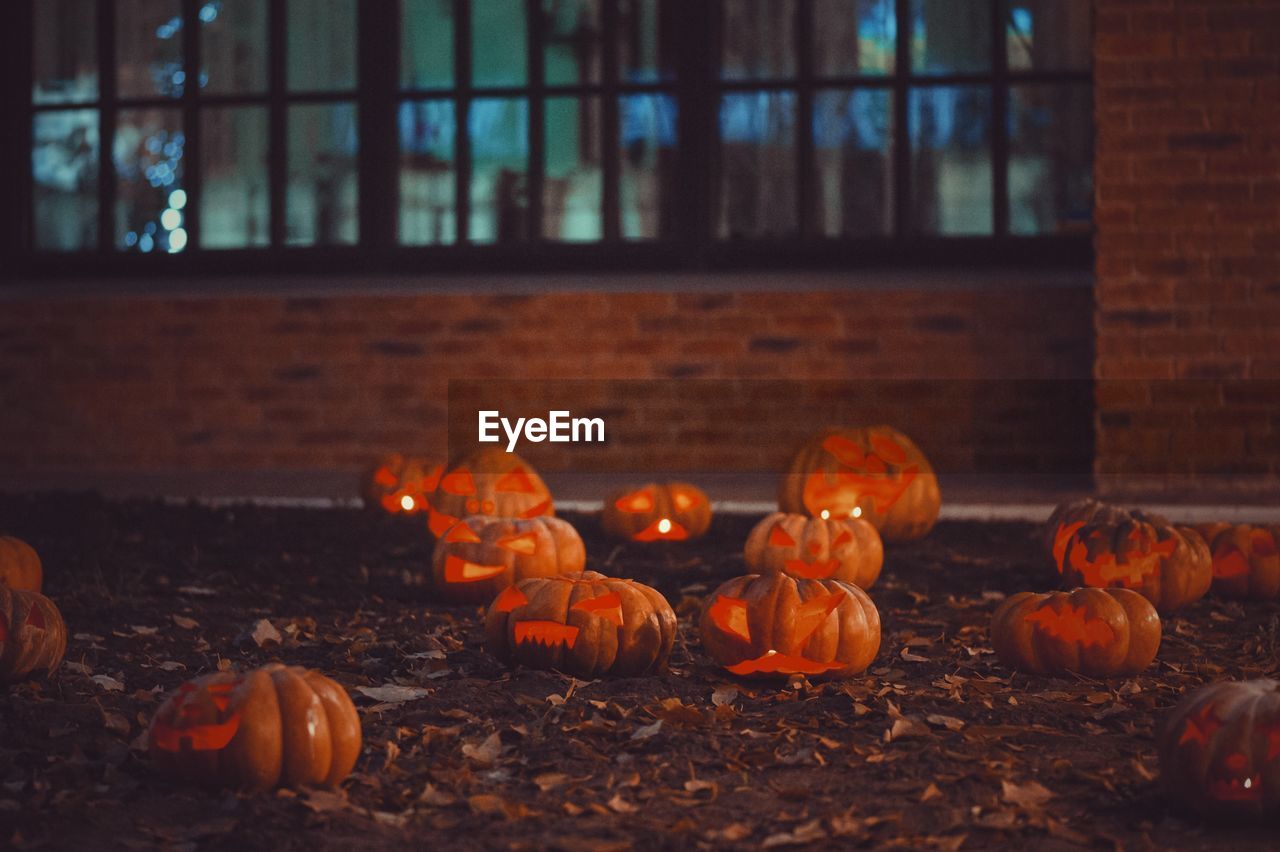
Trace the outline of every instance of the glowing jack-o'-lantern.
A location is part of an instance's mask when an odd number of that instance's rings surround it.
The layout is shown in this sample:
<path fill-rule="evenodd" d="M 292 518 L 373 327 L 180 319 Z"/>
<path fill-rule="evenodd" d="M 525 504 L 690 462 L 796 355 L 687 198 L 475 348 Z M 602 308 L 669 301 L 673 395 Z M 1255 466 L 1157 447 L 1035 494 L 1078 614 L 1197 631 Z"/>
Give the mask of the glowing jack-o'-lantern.
<path fill-rule="evenodd" d="M 705 602 L 700 619 L 700 632 L 706 653 L 731 673 L 743 676 L 773 677 L 800 674 L 815 678 L 843 678 L 865 671 L 877 654 L 881 638 L 879 613 L 866 593 L 855 585 L 837 580 L 798 579 L 782 573 L 736 577 L 721 585 Z"/>
<path fill-rule="evenodd" d="M 921 450 L 905 435 L 887 425 L 854 429 L 826 430 L 804 445 L 796 454 L 779 487 L 779 508 L 786 513 L 804 513 L 823 518 L 864 518 L 873 524 L 885 541 L 911 540 L 924 536 L 936 521 L 940 506 L 940 494 L 934 472 Z"/>
<path fill-rule="evenodd" d="M 1180 803 L 1206 816 L 1274 816 L 1280 813 L 1280 681 L 1261 679 L 1241 682 L 1226 681 L 1207 685 L 1183 699 L 1162 722 L 1157 736 L 1162 782 L 1167 792 Z"/>
<path fill-rule="evenodd" d="M 1195 527 L 1208 544 L 1212 559 L 1212 590 L 1223 597 L 1271 600 L 1280 597 L 1280 526 L 1215 524 L 1203 524 Z"/>
<path fill-rule="evenodd" d="M 66 650 L 67 636 L 66 626 L 58 609 L 48 598 L 37 592 L 13 589 L 0 585 L 0 684 L 16 683 L 34 674 L 53 672 L 61 663 Z"/>
<path fill-rule="evenodd" d="M 552 517 L 518 519 L 469 516 L 448 529 L 437 542 L 433 556 L 433 574 L 435 588 L 442 599 L 460 602 L 490 602 L 497 592 L 522 579 L 581 573 L 585 564 L 585 550 L 580 536 L 568 522 Z"/>
<path fill-rule="evenodd" d="M 1137 591 L 1153 603 L 1161 615 L 1173 612 L 1199 599 L 1209 588 L 1212 578 L 1212 559 L 1204 540 L 1191 528 L 1174 526 L 1162 517 L 1088 500 L 1059 505 L 1047 523 L 1043 542 L 1065 586 L 1118 587 Z"/>
<path fill-rule="evenodd" d="M 493 448 L 485 448 L 448 465 L 429 497 L 429 529 L 437 538 L 464 516 L 479 515 L 525 519 L 555 514 L 550 492 L 536 471 L 518 455 Z"/>
<path fill-rule="evenodd" d="M 349 774 L 359 755 L 362 739 L 359 717 L 347 693 L 336 683 L 315 670 L 271 664 L 243 674 L 219 672 L 190 681 L 171 694 L 155 714 L 148 735 L 148 749 L 153 763 L 165 773 L 200 783 L 262 792 L 280 786 L 334 786 Z"/>
<path fill-rule="evenodd" d="M 581 678 L 641 675 L 665 669 L 676 631 L 676 615 L 664 597 L 655 589 L 631 580 L 610 578 L 588 570 L 579 575 L 523 580 L 507 588 L 491 603 L 486 622 L 487 648 L 500 659 L 534 668 L 553 669 Z"/>
<path fill-rule="evenodd" d="M 611 495 L 605 502 L 602 518 L 602 525 L 606 532 L 619 537 L 641 542 L 687 540 L 702 535 L 709 528 L 711 517 L 711 506 L 706 494 L 700 489 L 688 483 L 671 482 L 662 484 L 651 483 Z"/>
<path fill-rule="evenodd" d="M 1136 674 L 1146 669 L 1155 658 L 1161 639 L 1161 623 L 1156 610 L 1142 595 L 1126 589 L 1083 588 L 1072 591 L 1041 594 L 1024 592 L 1011 596 L 994 613 L 990 629 L 991 643 L 999 658 L 1011 667 L 1039 674 L 1057 674 L 1075 672 L 1091 677 L 1104 677 Z"/>
<path fill-rule="evenodd" d="M 428 497 L 436 488 L 443 470 L 443 465 L 430 463 L 422 459 L 402 455 L 397 453 L 385 457 L 365 476 L 364 499 L 366 507 L 376 507 L 390 514 L 412 515 L 428 511 Z"/>
<path fill-rule="evenodd" d="M 869 588 L 879 576 L 883 561 L 883 547 L 879 534 L 870 523 L 862 519 L 825 519 L 778 512 L 769 515 L 756 525 L 749 534 L 744 549 L 744 560 L 754 573 L 786 573 L 794 577 L 810 579 L 836 579 L 852 583 L 864 589 Z"/>
<path fill-rule="evenodd" d="M 40 592 L 42 588 L 42 563 L 36 551 L 25 542 L 17 538 L 8 536 L 0 536 L 0 584 L 17 590 Z"/>

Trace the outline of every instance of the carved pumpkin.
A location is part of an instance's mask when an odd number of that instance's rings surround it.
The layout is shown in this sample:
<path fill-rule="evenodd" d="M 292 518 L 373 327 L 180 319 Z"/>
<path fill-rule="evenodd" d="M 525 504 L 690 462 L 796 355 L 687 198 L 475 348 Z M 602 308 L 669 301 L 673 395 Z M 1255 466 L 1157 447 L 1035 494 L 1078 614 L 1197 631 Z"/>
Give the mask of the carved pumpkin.
<path fill-rule="evenodd" d="M 554 669 L 579 678 L 596 678 L 604 675 L 635 676 L 665 669 L 676 631 L 676 616 L 666 599 L 655 589 L 631 580 L 610 578 L 588 570 L 579 575 L 529 579 L 518 582 L 500 593 L 489 608 L 486 625 L 487 645 L 491 653 L 504 661 L 541 669 Z"/>
<path fill-rule="evenodd" d="M 711 519 L 711 506 L 706 494 L 695 486 L 680 481 L 661 484 L 650 483 L 638 488 L 615 493 L 606 500 L 602 516 L 602 525 L 605 531 L 615 536 L 641 542 L 686 540 L 700 536 L 708 529 Z"/>
<path fill-rule="evenodd" d="M 868 667 L 878 652 L 881 637 L 879 613 L 867 594 L 857 586 L 837 580 L 796 579 L 783 573 L 741 576 L 723 583 L 705 602 L 700 619 L 701 640 L 709 656 L 733 674 L 745 676 L 785 676 L 800 674 L 816 678 L 844 678 L 860 673 Z"/>
<path fill-rule="evenodd" d="M 1157 734 L 1162 782 L 1167 792 L 1179 803 L 1207 816 L 1273 816 L 1280 811 L 1280 681 L 1260 679 L 1241 682 L 1224 681 L 1205 686 L 1183 699 L 1164 720 Z"/>
<path fill-rule="evenodd" d="M 1191 528 L 1172 525 L 1162 517 L 1086 499 L 1059 506 L 1050 518 L 1045 531 L 1045 544 L 1065 586 L 1115 587 L 1132 589 L 1147 597 L 1161 614 L 1171 613 L 1201 598 L 1208 589 L 1212 578 L 1211 557 L 1203 539 Z"/>
<path fill-rule="evenodd" d="M 860 518 L 828 519 L 778 512 L 769 515 L 756 525 L 749 534 L 744 548 L 744 561 L 753 572 L 762 574 L 782 572 L 798 578 L 843 580 L 867 590 L 878 578 L 883 562 L 883 547 L 879 534 L 869 522 Z"/>
<path fill-rule="evenodd" d="M 448 529 L 437 542 L 433 557 L 434 586 L 442 599 L 459 602 L 491 602 L 496 594 L 514 583 L 524 579 L 582 573 L 585 563 L 585 548 L 577 531 L 568 522 L 552 517 L 521 519 L 469 516 Z"/>
<path fill-rule="evenodd" d="M 390 514 L 411 515 L 427 511 L 428 495 L 436 488 L 444 466 L 430 463 L 422 459 L 396 453 L 384 457 L 366 476 L 363 492 L 365 507 L 378 508 Z"/>
<path fill-rule="evenodd" d="M 8 536 L 0 536 L 0 584 L 17 590 L 40 592 L 42 588 L 42 563 L 36 551 L 25 542 L 17 538 Z"/>
<path fill-rule="evenodd" d="M 461 518 L 473 515 L 486 515 L 500 517 L 529 518 L 554 515 L 554 507 L 549 490 L 534 469 L 518 455 L 495 448 L 485 448 L 450 464 L 429 496 L 429 528 L 437 538 Z"/>
<path fill-rule="evenodd" d="M 1146 669 L 1155 658 L 1161 639 L 1161 624 L 1157 612 L 1142 595 L 1126 589 L 1105 589 L 1083 588 L 1068 592 L 1036 593 L 1022 592 L 1007 599 L 995 612 L 990 627 L 991 643 L 1001 661 L 1010 667 L 1038 674 L 1057 674 L 1075 672 L 1091 677 L 1105 677 L 1136 674 Z"/>
<path fill-rule="evenodd" d="M 779 493 L 779 508 L 786 513 L 803 513 L 824 518 L 862 517 L 872 523 L 885 541 L 912 540 L 924 536 L 937 520 L 941 497 L 933 469 L 919 448 L 904 434 L 888 426 L 849 429 L 828 429 L 799 449 L 782 480 Z"/>
<path fill-rule="evenodd" d="M 1280 596 L 1280 526 L 1256 525 L 1204 524 L 1194 527 L 1205 540 L 1211 552 L 1212 564 L 1212 588 L 1215 593 L 1230 598 L 1247 598 L 1259 600 L 1273 600 Z"/>
<path fill-rule="evenodd" d="M 62 663 L 67 642 L 67 629 L 59 610 L 48 598 L 37 592 L 19 590 L 0 585 L 0 684 L 16 683 L 34 674 L 53 672 Z"/>
<path fill-rule="evenodd" d="M 148 748 L 152 761 L 165 773 L 200 783 L 262 792 L 280 786 L 334 786 L 351 772 L 361 749 L 361 725 L 355 708 L 343 687 L 316 671 L 274 663 L 242 674 L 221 671 L 187 682 L 170 695 L 155 714 L 149 730 Z"/>

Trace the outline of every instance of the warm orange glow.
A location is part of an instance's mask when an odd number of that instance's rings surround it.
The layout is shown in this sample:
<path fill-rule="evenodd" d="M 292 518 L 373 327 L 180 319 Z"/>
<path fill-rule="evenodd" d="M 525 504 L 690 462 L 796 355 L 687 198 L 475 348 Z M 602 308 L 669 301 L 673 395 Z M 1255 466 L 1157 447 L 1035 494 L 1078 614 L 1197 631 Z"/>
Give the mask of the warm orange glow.
<path fill-rule="evenodd" d="M 496 491 L 512 493 L 535 493 L 537 489 L 531 477 L 523 468 L 516 468 L 500 478 L 494 487 Z"/>
<path fill-rule="evenodd" d="M 1248 758 L 1244 754 L 1236 752 L 1228 755 L 1224 761 L 1224 768 L 1234 775 L 1223 778 L 1211 778 L 1209 786 L 1209 795 L 1217 800 L 1236 801 L 1255 801 L 1261 798 L 1262 791 L 1261 774 L 1252 776 L 1245 774 L 1249 764 Z"/>
<path fill-rule="evenodd" d="M 668 519 L 660 519 L 634 535 L 633 540 L 641 542 L 649 542 L 657 540 L 668 540 L 673 541 L 684 540 L 688 538 L 688 531 L 681 525 Z"/>
<path fill-rule="evenodd" d="M 1176 539 L 1170 538 L 1162 542 L 1150 542 L 1136 528 L 1128 538 L 1143 545 L 1138 552 L 1129 554 L 1124 562 L 1118 562 L 1114 553 L 1103 553 L 1090 561 L 1087 544 L 1076 537 L 1071 545 L 1068 555 L 1069 565 L 1081 574 L 1085 585 L 1100 587 L 1115 585 L 1127 588 L 1141 587 L 1147 576 L 1159 571 L 1164 559 L 1176 550 Z"/>
<path fill-rule="evenodd" d="M 615 506 L 622 512 L 633 513 L 637 514 L 652 511 L 654 507 L 653 497 L 647 492 L 643 491 L 625 495 L 615 502 Z"/>
<path fill-rule="evenodd" d="M 842 668 L 844 664 L 838 662 L 822 663 L 809 660 L 801 656 L 781 654 L 770 650 L 764 655 L 726 667 L 728 671 L 739 675 L 762 674 L 797 674 L 812 675 L 821 674 L 831 670 Z"/>
<path fill-rule="evenodd" d="M 407 512 L 412 512 L 416 506 L 414 499 L 410 495 L 405 495 L 401 497 L 399 502 L 400 508 Z"/>
<path fill-rule="evenodd" d="M 460 558 L 454 555 L 447 555 L 445 563 L 444 578 L 447 583 L 466 583 L 483 581 L 503 573 L 506 566 L 498 565 L 494 566 L 477 564 Z"/>
<path fill-rule="evenodd" d="M 1226 545 L 1218 549 L 1213 555 L 1213 577 L 1221 579 L 1230 579 L 1249 575 L 1250 568 L 1248 558 L 1235 545 Z"/>
<path fill-rule="evenodd" d="M 622 600 L 619 593 L 614 592 L 587 600 L 580 601 L 572 606 L 572 610 L 579 610 L 592 613 L 611 622 L 620 628 L 623 624 Z"/>
<path fill-rule="evenodd" d="M 497 542 L 498 546 L 521 555 L 532 555 L 537 551 L 538 538 L 536 532 L 531 531 L 525 533 L 503 538 Z"/>
<path fill-rule="evenodd" d="M 749 627 L 747 605 L 745 600 L 722 596 L 714 601 L 708 611 L 709 616 L 713 624 L 719 629 L 748 643 L 752 641 Z"/>
<path fill-rule="evenodd" d="M 791 576 L 808 579 L 827 579 L 833 577 L 839 566 L 839 561 L 835 558 L 827 560 L 806 561 L 799 559 L 789 559 L 784 564 L 784 570 Z"/>
<path fill-rule="evenodd" d="M 457 523 L 459 519 L 450 515 L 446 515 L 438 511 L 433 507 L 429 507 L 428 520 L 428 527 L 431 533 L 438 538 L 444 535 L 450 527 Z"/>
<path fill-rule="evenodd" d="M 896 503 L 918 475 L 919 465 L 908 466 L 891 474 L 882 458 L 872 453 L 863 453 L 856 443 L 837 434 L 824 440 L 823 449 L 832 454 L 844 469 L 831 472 L 813 471 L 806 477 L 803 498 L 804 504 L 811 513 L 826 518 L 832 515 L 856 517 L 861 515 L 859 504 L 865 499 L 870 499 L 876 512 L 885 513 Z"/>
<path fill-rule="evenodd" d="M 514 631 L 515 640 L 518 645 L 527 642 L 541 644 L 549 648 L 562 644 L 569 648 L 573 648 L 580 629 L 573 626 L 550 621 L 537 620 L 539 621 L 520 621 L 515 624 Z"/>
<path fill-rule="evenodd" d="M 900 464 L 908 460 L 907 452 L 898 442 L 886 436 L 873 434 L 870 438 L 872 450 L 885 461 L 896 464 Z"/>
<path fill-rule="evenodd" d="M 672 528 L 672 522 L 668 519 L 664 518 L 659 520 L 657 529 L 659 533 L 666 534 L 670 532 Z"/>
<path fill-rule="evenodd" d="M 1039 630 L 1052 637 L 1088 646 L 1101 645 L 1114 641 L 1115 635 L 1111 626 L 1101 619 L 1088 617 L 1085 606 L 1073 607 L 1068 603 L 1059 611 L 1048 605 L 1042 607 L 1026 616 L 1026 621 L 1036 625 Z"/>
<path fill-rule="evenodd" d="M 443 540 L 452 543 L 466 542 L 469 543 L 480 543 L 482 539 L 464 522 L 458 522 L 448 529 Z"/>
<path fill-rule="evenodd" d="M 856 506 L 850 511 L 850 517 L 855 518 L 860 518 L 862 514 L 862 507 Z"/>
<path fill-rule="evenodd" d="M 672 499 L 674 504 L 677 509 L 683 511 L 695 505 L 697 501 L 694 497 L 682 491 L 678 491 L 673 494 Z"/>
<path fill-rule="evenodd" d="M 9 628 L 7 618 L 2 614 L 0 614 L 0 643 L 9 640 Z"/>
<path fill-rule="evenodd" d="M 546 515 L 551 513 L 551 500 L 547 499 L 528 510 L 519 514 L 519 518 L 524 519 L 529 519 Z"/>
<path fill-rule="evenodd" d="M 1053 554 L 1054 561 L 1060 573 L 1063 569 L 1068 543 L 1078 530 L 1084 526 L 1083 520 L 1069 524 L 1060 525 L 1054 535 Z"/>
<path fill-rule="evenodd" d="M 464 468 L 446 473 L 440 481 L 439 489 L 449 494 L 464 496 L 476 494 L 474 481 L 470 472 Z"/>
<path fill-rule="evenodd" d="M 186 749 L 194 751 L 215 751 L 224 748 L 231 742 L 238 730 L 242 714 L 237 711 L 224 720 L 206 724 L 175 724 L 159 721 L 152 727 L 151 738 L 152 745 L 162 750 L 176 752 Z M 179 689 L 179 699 L 174 707 L 174 716 L 180 720 L 193 720 L 205 715 L 205 708 L 192 700 L 200 693 L 189 682 Z M 229 710 L 231 692 L 241 682 L 237 680 L 226 683 L 213 684 L 205 688 L 203 694 L 210 699 L 219 715 Z"/>
<path fill-rule="evenodd" d="M 791 547 L 796 545 L 796 541 L 783 527 L 781 523 L 776 523 L 771 530 L 769 536 L 769 545 L 775 547 Z"/>
<path fill-rule="evenodd" d="M 835 539 L 830 546 L 834 548 L 849 544 L 852 542 L 853 538 L 852 534 L 848 529 L 844 529 Z"/>
<path fill-rule="evenodd" d="M 1215 714 L 1212 704 L 1205 704 L 1194 717 L 1188 718 L 1186 725 L 1178 741 L 1179 746 L 1194 742 L 1207 747 L 1210 738 L 1222 724 Z"/>
<path fill-rule="evenodd" d="M 833 594 L 812 598 L 797 607 L 795 613 L 793 636 L 794 643 L 798 646 L 804 644 L 812 634 L 819 628 L 846 597 L 846 592 L 837 592 Z"/>
<path fill-rule="evenodd" d="M 515 609 L 528 603 L 528 598 L 520 589 L 515 586 L 510 586 L 498 596 L 493 605 L 496 612 L 509 613 Z"/>
<path fill-rule="evenodd" d="M 822 509 L 819 516 L 824 520 L 830 519 L 831 512 L 827 509 Z"/>
<path fill-rule="evenodd" d="M 373 479 L 375 483 L 384 487 L 393 488 L 398 484 L 398 480 L 394 473 L 386 466 L 381 466 L 375 473 Z"/>

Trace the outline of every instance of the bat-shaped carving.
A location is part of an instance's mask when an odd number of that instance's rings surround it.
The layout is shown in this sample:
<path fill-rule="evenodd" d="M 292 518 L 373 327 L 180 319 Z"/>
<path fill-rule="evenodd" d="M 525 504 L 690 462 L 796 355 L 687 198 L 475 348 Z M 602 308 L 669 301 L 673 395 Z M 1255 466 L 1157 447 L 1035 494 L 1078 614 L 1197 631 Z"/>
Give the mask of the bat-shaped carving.
<path fill-rule="evenodd" d="M 1026 616 L 1026 620 L 1048 635 L 1065 641 L 1076 642 L 1086 646 L 1102 645 L 1113 641 L 1115 637 L 1114 632 L 1110 625 L 1098 618 L 1088 618 L 1085 606 L 1075 607 L 1067 604 L 1059 611 L 1047 605 Z"/>

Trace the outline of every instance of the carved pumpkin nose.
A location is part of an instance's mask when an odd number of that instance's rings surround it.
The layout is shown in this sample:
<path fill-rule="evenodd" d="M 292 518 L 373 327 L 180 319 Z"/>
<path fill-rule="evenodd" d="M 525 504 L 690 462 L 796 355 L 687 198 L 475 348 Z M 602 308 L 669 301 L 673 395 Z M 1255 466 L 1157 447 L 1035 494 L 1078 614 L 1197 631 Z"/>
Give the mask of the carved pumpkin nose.
<path fill-rule="evenodd" d="M 807 549 L 810 554 L 815 556 L 819 553 L 820 549 L 820 544 L 816 541 L 810 541 L 807 545 Z"/>

